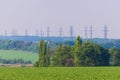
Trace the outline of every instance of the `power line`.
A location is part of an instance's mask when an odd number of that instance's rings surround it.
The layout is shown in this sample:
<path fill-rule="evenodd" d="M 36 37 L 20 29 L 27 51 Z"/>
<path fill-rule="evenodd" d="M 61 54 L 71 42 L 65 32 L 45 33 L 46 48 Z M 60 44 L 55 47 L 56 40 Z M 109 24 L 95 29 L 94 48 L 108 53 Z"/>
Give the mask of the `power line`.
<path fill-rule="evenodd" d="M 26 28 L 25 33 L 25 38 L 27 42 L 28 40 L 28 30 Z"/>
<path fill-rule="evenodd" d="M 17 36 L 17 30 L 15 30 L 15 36 Z"/>
<path fill-rule="evenodd" d="M 41 36 L 42 39 L 44 35 L 44 33 L 41 29 L 40 37 Z"/>
<path fill-rule="evenodd" d="M 28 30 L 26 28 L 25 32 L 25 36 L 28 36 Z"/>
<path fill-rule="evenodd" d="M 70 29 L 70 37 L 72 40 L 73 36 L 73 26 L 71 26 Z"/>
<path fill-rule="evenodd" d="M 50 35 L 50 29 L 51 28 L 47 27 L 47 35 L 48 39 Z"/>
<path fill-rule="evenodd" d="M 39 32 L 40 31 L 36 30 L 36 36 L 39 36 Z"/>
<path fill-rule="evenodd" d="M 17 36 L 17 31 L 13 29 L 12 33 L 10 34 L 13 36 Z"/>
<path fill-rule="evenodd" d="M 60 27 L 59 34 L 60 37 L 62 37 L 63 31 L 62 32 L 62 27 Z"/>
<path fill-rule="evenodd" d="M 7 30 L 5 30 L 4 35 L 7 36 L 8 34 Z"/>
<path fill-rule="evenodd" d="M 90 39 L 92 39 L 93 35 L 93 28 L 91 24 L 90 29 Z"/>
<path fill-rule="evenodd" d="M 108 33 L 108 29 L 106 24 L 104 27 L 104 38 L 107 39 Z"/>

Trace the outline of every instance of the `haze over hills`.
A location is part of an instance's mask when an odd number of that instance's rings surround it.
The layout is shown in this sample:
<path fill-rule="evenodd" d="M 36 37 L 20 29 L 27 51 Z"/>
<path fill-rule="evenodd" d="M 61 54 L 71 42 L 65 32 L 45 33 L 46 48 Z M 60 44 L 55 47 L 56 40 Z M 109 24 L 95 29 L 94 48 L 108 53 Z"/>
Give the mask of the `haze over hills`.
<path fill-rule="evenodd" d="M 38 41 L 43 40 L 55 42 L 60 42 L 69 41 L 73 41 L 73 43 L 76 39 L 76 37 L 67 37 L 53 36 L 48 37 L 46 36 L 41 36 L 43 37 L 39 36 L 0 36 L 0 40 L 9 40 L 18 41 L 16 40 L 21 41 L 34 42 L 40 42 Z M 105 42 L 103 43 L 108 42 L 112 42 L 118 40 L 120 40 L 120 39 L 112 39 L 98 38 L 91 38 L 93 39 L 89 38 L 87 39 L 83 38 L 82 37 L 83 41 L 89 40 L 92 41 L 96 43 L 101 43 Z"/>

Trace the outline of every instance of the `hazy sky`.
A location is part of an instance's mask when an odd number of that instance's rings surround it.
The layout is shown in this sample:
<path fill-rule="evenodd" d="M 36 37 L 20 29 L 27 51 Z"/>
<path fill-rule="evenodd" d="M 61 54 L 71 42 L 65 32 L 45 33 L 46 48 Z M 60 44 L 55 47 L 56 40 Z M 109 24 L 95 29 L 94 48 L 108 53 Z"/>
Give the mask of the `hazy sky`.
<path fill-rule="evenodd" d="M 18 34 L 23 34 L 25 33 L 25 29 L 28 29 L 28 32 L 32 35 L 34 35 L 36 30 L 36 29 L 40 31 L 43 30 L 45 33 L 46 31 L 46 27 L 49 26 L 50 28 L 50 35 L 59 35 L 58 30 L 59 32 L 59 27 L 63 27 L 64 35 L 69 35 L 69 28 L 72 24 L 74 28 L 74 34 L 84 36 L 84 29 L 85 25 L 89 27 L 92 23 L 93 27 L 93 31 L 94 29 L 93 36 L 96 37 L 103 37 L 103 31 L 102 31 L 105 24 L 108 26 L 109 32 L 109 38 L 120 38 L 120 0 L 0 0 L 0 34 L 3 35 L 5 30 L 7 30 L 9 34 L 14 29 L 18 31 Z"/>

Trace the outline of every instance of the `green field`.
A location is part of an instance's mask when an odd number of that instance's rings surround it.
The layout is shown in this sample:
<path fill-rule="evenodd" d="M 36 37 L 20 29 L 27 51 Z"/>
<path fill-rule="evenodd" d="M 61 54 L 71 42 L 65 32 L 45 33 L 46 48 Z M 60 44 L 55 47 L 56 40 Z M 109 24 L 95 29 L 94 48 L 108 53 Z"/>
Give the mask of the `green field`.
<path fill-rule="evenodd" d="M 77 68 L 73 67 L 51 67 L 47 68 L 48 67 L 44 68 L 0 68 L 0 80 L 120 80 L 120 67 L 81 67 Z"/>
<path fill-rule="evenodd" d="M 38 54 L 36 53 L 34 53 L 22 51 L 8 50 L 0 50 L 0 58 L 5 59 L 20 59 L 21 58 L 25 61 L 31 60 L 33 63 L 37 61 L 38 59 Z"/>

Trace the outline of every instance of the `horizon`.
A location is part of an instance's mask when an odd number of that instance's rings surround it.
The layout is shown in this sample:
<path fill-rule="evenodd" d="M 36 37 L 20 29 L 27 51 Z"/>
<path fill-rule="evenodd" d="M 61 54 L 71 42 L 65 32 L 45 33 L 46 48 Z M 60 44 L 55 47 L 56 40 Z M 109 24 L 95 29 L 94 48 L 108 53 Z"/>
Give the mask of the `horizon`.
<path fill-rule="evenodd" d="M 41 36 L 41 35 L 30 35 L 28 34 L 27 36 L 26 35 L 18 35 L 17 33 L 16 35 L 0 35 L 1 38 L 4 40 L 4 39 L 7 39 L 7 38 L 9 39 L 11 37 L 10 41 L 11 39 L 14 40 L 14 39 L 12 39 L 13 36 L 14 38 L 19 38 L 19 37 L 36 37 L 36 38 L 68 38 L 68 39 L 71 38 L 70 36 L 63 36 L 61 37 L 61 36 L 54 36 L 54 35 L 53 36 L 50 36 L 48 37 L 47 35 L 43 35 Z M 104 40 L 119 40 L 120 38 L 104 38 L 104 37 L 94 37 L 92 39 L 104 39 Z M 74 36 L 72 38 L 76 38 L 79 36 L 83 39 L 91 40 L 90 36 L 89 38 L 86 38 L 79 35 L 76 36 Z M 15 40 L 16 40 L 16 39 Z"/>

